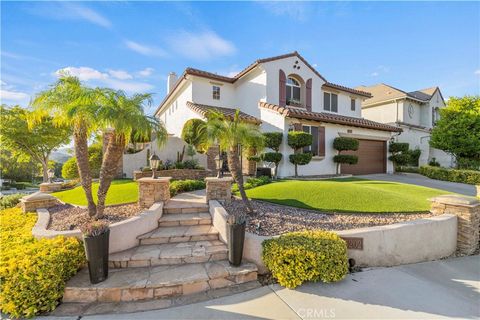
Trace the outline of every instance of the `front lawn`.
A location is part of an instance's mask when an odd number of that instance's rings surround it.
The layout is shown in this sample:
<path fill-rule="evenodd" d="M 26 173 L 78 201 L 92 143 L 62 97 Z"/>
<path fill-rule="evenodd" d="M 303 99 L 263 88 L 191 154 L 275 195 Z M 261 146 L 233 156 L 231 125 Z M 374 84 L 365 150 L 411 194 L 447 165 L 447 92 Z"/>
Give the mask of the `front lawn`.
<path fill-rule="evenodd" d="M 138 184 L 134 181 L 126 179 L 122 179 L 120 180 L 114 180 L 109 188 L 106 199 L 106 205 L 111 205 L 136 202 L 138 199 Z M 52 194 L 62 201 L 70 204 L 87 206 L 87 202 L 83 188 L 80 186 L 73 189 L 54 193 Z M 92 186 L 94 200 L 97 201 L 97 194 L 99 183 L 95 182 Z"/>
<path fill-rule="evenodd" d="M 446 191 L 418 186 L 393 182 L 370 180 L 354 178 L 338 179 L 315 181 L 283 180 L 245 191 L 249 198 L 257 199 L 279 204 L 308 209 L 313 209 L 326 212 L 352 212 L 375 213 L 406 212 L 421 212 L 430 210 L 430 203 L 428 199 L 443 194 L 451 193 Z"/>

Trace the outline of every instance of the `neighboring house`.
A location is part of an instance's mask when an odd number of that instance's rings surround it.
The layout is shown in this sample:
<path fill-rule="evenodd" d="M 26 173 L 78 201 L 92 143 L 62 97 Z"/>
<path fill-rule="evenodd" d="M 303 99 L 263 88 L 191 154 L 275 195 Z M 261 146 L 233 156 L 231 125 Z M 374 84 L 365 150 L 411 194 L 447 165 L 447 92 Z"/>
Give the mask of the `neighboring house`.
<path fill-rule="evenodd" d="M 408 142 L 410 145 L 410 149 L 420 149 L 421 153 L 419 162 L 420 166 L 426 164 L 434 157 L 442 166 L 449 167 L 453 165 L 453 159 L 449 154 L 437 149 L 431 148 L 429 144 L 431 130 L 439 118 L 439 109 L 445 107 L 445 102 L 439 88 L 435 87 L 409 92 L 404 91 L 385 84 L 378 84 L 373 86 L 361 86 L 356 89 L 371 93 L 372 97 L 363 101 L 362 106 L 362 114 L 365 118 L 398 127 L 404 131 L 400 134 L 395 136 L 395 140 L 399 142 Z"/>
<path fill-rule="evenodd" d="M 306 151 L 312 152 L 314 156 L 310 164 L 299 167 L 299 175 L 319 175 L 334 174 L 336 166 L 332 159 L 336 152 L 333 148 L 333 139 L 340 136 L 356 138 L 360 140 L 359 161 L 357 165 L 343 165 L 342 173 L 364 174 L 371 173 L 392 172 L 393 168 L 392 163 L 388 160 L 387 143 L 393 135 L 402 131 L 397 127 L 361 118 L 361 104 L 363 100 L 372 97 L 369 93 L 330 83 L 301 56 L 296 52 L 260 60 L 253 63 L 234 77 L 228 77 L 188 67 L 179 78 L 172 72 L 168 78 L 168 93 L 154 114 L 164 122 L 169 133 L 179 138 L 185 121 L 194 118 L 204 119 L 207 112 L 213 109 L 230 116 L 239 108 L 243 120 L 260 125 L 263 132 L 276 131 L 285 133 L 280 152 L 284 155 L 279 167 L 279 176 L 293 176 L 295 167 L 288 160 L 293 151 L 287 144 L 287 135 L 289 130 L 302 130 L 313 134 L 313 143 Z M 215 152 L 212 148 L 207 154 L 209 168 L 213 169 Z"/>

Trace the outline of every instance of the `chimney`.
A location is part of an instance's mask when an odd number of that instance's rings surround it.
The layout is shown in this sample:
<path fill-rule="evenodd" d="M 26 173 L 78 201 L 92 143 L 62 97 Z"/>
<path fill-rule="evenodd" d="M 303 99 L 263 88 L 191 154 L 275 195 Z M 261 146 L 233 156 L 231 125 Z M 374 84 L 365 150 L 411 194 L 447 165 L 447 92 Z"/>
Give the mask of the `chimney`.
<path fill-rule="evenodd" d="M 167 83 L 167 94 L 171 92 L 173 89 L 177 81 L 177 76 L 175 72 L 170 72 L 168 76 Z"/>

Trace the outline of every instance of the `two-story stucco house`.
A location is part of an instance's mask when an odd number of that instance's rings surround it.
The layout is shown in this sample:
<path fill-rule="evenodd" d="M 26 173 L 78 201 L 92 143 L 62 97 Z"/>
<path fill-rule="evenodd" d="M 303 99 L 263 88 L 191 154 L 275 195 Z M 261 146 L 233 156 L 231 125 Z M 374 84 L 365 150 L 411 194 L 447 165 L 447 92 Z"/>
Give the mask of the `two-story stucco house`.
<path fill-rule="evenodd" d="M 231 115 L 239 109 L 244 120 L 260 125 L 263 132 L 276 131 L 285 133 L 281 149 L 283 159 L 279 166 L 278 176 L 293 176 L 295 167 L 289 162 L 288 156 L 294 152 L 287 144 L 287 135 L 289 130 L 302 130 L 313 134 L 313 143 L 308 149 L 314 156 L 310 164 L 300 167 L 299 175 L 319 175 L 334 174 L 336 167 L 332 157 L 337 153 L 332 147 L 334 138 L 341 136 L 360 139 L 359 162 L 355 165 L 344 165 L 342 173 L 362 174 L 388 172 L 392 172 L 393 168 L 387 153 L 387 142 L 402 131 L 399 127 L 361 118 L 361 102 L 371 97 L 370 93 L 330 83 L 301 56 L 296 52 L 279 56 L 257 60 L 234 77 L 228 77 L 188 67 L 178 79 L 172 72 L 168 79 L 168 93 L 155 112 L 155 116 L 162 120 L 171 135 L 179 137 L 185 122 L 192 118 L 204 119 L 207 112 L 212 109 Z"/>
<path fill-rule="evenodd" d="M 362 104 L 362 116 L 368 119 L 398 127 L 404 131 L 399 135 L 395 136 L 396 141 L 409 143 L 411 149 L 420 149 L 421 153 L 419 162 L 420 166 L 426 164 L 434 157 L 442 166 L 449 167 L 453 165 L 453 160 L 451 156 L 440 150 L 431 148 L 429 144 L 431 130 L 439 118 L 439 109 L 445 107 L 445 102 L 439 88 L 435 87 L 409 92 L 401 90 L 386 84 L 379 84 L 371 86 L 360 86 L 355 89 L 371 93 L 372 97 L 364 100 Z"/>

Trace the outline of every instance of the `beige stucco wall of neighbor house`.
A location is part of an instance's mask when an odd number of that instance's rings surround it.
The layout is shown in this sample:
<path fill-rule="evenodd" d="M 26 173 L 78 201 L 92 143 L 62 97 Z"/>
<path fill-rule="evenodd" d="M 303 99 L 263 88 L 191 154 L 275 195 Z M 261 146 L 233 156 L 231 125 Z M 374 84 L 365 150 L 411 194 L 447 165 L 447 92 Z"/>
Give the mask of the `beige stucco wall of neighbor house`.
<path fill-rule="evenodd" d="M 395 141 L 400 142 L 409 143 L 409 147 L 411 150 L 420 149 L 421 153 L 419 160 L 419 166 L 428 164 L 430 157 L 430 146 L 429 142 L 430 138 L 430 131 L 423 129 L 419 129 L 406 126 L 401 126 L 403 132 L 399 135 L 395 136 Z"/>
<path fill-rule="evenodd" d="M 355 259 L 357 265 L 364 267 L 384 267 L 435 260 L 449 256 L 455 252 L 457 239 L 457 219 L 455 215 L 446 214 L 440 216 L 390 225 L 341 231 L 335 231 L 340 237 L 363 237 L 363 250 L 348 250 L 348 257 Z M 259 273 L 263 273 L 267 271 L 261 257 L 263 241 L 273 237 L 260 236 L 247 232 L 244 247 L 244 258 L 258 265 Z"/>
<path fill-rule="evenodd" d="M 150 156 L 155 152 L 164 163 L 167 160 L 175 162 L 177 158 L 177 153 L 182 151 L 183 147 L 187 145 L 180 137 L 174 136 L 170 136 L 165 146 L 161 148 L 154 142 L 146 144 L 146 146 L 143 150 L 133 154 L 123 154 L 123 172 L 127 178 L 133 178 L 133 172 L 140 169 L 142 167 L 149 167 L 149 162 L 147 161 L 148 155 L 148 150 L 150 150 Z M 197 153 L 193 158 L 198 160 L 200 166 L 207 168 L 207 155 Z M 190 159 L 185 152 L 184 160 Z"/>
<path fill-rule="evenodd" d="M 400 119 L 403 115 L 402 107 L 401 102 L 395 101 L 397 102 L 392 102 L 384 104 L 371 107 L 366 107 L 362 109 L 361 114 L 364 118 L 374 121 L 382 123 L 393 123 L 397 122 L 397 118 Z"/>

